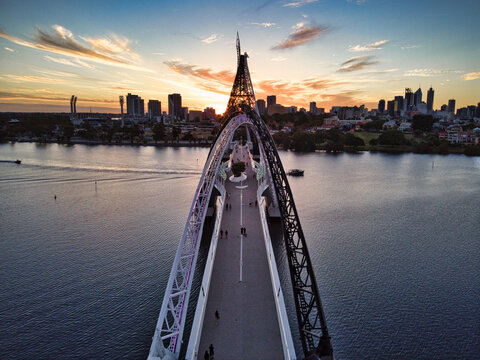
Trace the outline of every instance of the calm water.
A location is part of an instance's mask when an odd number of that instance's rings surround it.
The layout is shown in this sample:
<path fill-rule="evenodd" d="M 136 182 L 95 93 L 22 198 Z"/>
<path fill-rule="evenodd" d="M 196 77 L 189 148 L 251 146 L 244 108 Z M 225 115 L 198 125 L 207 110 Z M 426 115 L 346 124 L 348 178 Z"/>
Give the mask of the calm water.
<path fill-rule="evenodd" d="M 136 147 L 35 145 L 37 144 L 0 144 L 0 160 L 23 159 L 21 165 L 0 161 L 0 359 L 40 358 L 45 359 L 146 359 L 174 255 L 185 224 L 186 216 L 207 155 L 208 149 Z M 480 359 L 480 159 L 455 156 L 360 154 L 327 155 L 318 153 L 304 155 L 282 152 L 285 168 L 304 168 L 304 178 L 289 178 L 314 264 L 335 352 L 336 359 L 412 359 Z"/>

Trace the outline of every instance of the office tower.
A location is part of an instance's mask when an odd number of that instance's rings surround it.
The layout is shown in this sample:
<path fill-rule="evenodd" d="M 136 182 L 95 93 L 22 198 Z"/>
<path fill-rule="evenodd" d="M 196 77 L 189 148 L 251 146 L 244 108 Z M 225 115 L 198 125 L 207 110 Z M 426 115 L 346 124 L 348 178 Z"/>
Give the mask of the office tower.
<path fill-rule="evenodd" d="M 124 102 L 124 96 L 119 96 L 119 101 L 121 109 L 121 115 L 123 118 Z"/>
<path fill-rule="evenodd" d="M 385 110 L 385 100 L 383 99 L 381 99 L 378 104 L 378 112 L 381 114 L 383 114 Z"/>
<path fill-rule="evenodd" d="M 475 117 L 476 107 L 475 105 L 469 105 L 471 106 L 467 106 L 467 116 L 469 119 L 473 119 Z"/>
<path fill-rule="evenodd" d="M 477 105 L 475 115 L 476 118 L 480 118 L 480 101 Z"/>
<path fill-rule="evenodd" d="M 411 108 L 414 104 L 414 95 L 411 89 L 412 88 L 406 88 L 405 91 L 405 107 L 407 111 L 411 110 Z"/>
<path fill-rule="evenodd" d="M 150 119 L 152 119 L 161 116 L 161 102 L 158 100 L 149 100 L 148 105 L 148 112 Z"/>
<path fill-rule="evenodd" d="M 168 112 L 169 116 L 174 118 L 175 119 L 180 120 L 182 117 L 182 104 L 181 95 L 179 94 L 169 94 L 168 97 Z"/>
<path fill-rule="evenodd" d="M 258 113 L 261 115 L 265 114 L 265 101 L 261 99 L 259 99 L 258 101 L 257 99 L 256 106 L 257 104 Z"/>
<path fill-rule="evenodd" d="M 390 116 L 394 116 L 395 108 L 395 101 L 393 100 L 387 102 L 387 112 Z"/>
<path fill-rule="evenodd" d="M 189 111 L 188 107 L 183 107 L 181 108 L 182 110 L 182 118 L 188 121 L 189 121 Z"/>
<path fill-rule="evenodd" d="M 449 109 L 448 108 L 447 104 L 443 104 L 441 107 L 441 111 L 444 112 L 445 112 Z"/>
<path fill-rule="evenodd" d="M 310 102 L 310 112 L 311 114 L 316 115 L 317 113 L 317 111 L 316 102 Z"/>
<path fill-rule="evenodd" d="M 276 103 L 276 96 L 274 95 L 269 95 L 271 96 L 267 96 L 267 108 L 272 105 L 275 105 Z"/>
<path fill-rule="evenodd" d="M 434 93 L 434 91 L 431 86 L 427 93 L 427 112 L 430 113 L 433 111 Z"/>
<path fill-rule="evenodd" d="M 137 116 L 143 116 L 144 114 L 144 100 L 137 95 L 133 95 L 130 93 L 128 93 L 126 98 L 127 106 L 127 113 L 128 115 Z"/>
<path fill-rule="evenodd" d="M 450 99 L 448 102 L 448 112 L 453 114 L 454 112 L 455 114 L 455 106 L 456 102 L 455 99 Z"/>
<path fill-rule="evenodd" d="M 215 109 L 211 107 L 208 107 L 204 109 L 204 115 L 205 119 L 210 120 L 215 120 L 216 116 L 216 114 Z"/>
<path fill-rule="evenodd" d="M 414 96 L 414 105 L 420 104 L 422 101 L 422 92 L 420 87 L 415 93 Z"/>
<path fill-rule="evenodd" d="M 404 98 L 401 96 L 395 96 L 394 100 L 396 103 L 396 105 L 395 114 L 400 115 L 404 110 Z"/>

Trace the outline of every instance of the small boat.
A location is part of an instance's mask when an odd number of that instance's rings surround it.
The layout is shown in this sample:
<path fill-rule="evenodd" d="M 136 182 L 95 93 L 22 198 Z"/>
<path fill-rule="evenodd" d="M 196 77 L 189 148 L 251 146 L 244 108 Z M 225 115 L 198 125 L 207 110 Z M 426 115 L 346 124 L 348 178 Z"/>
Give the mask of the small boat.
<path fill-rule="evenodd" d="M 14 162 L 17 164 L 21 164 L 21 160 L 18 159 Z"/>
<path fill-rule="evenodd" d="M 288 173 L 288 175 L 295 176 L 303 176 L 304 174 L 304 170 L 298 169 L 291 169 Z"/>

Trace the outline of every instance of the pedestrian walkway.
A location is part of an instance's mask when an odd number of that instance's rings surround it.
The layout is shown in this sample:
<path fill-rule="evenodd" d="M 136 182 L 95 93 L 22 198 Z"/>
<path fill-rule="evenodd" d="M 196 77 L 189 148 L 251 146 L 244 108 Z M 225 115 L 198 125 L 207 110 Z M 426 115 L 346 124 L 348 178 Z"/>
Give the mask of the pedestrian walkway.
<path fill-rule="evenodd" d="M 246 170 L 247 180 L 242 183 L 249 186 L 243 190 L 243 225 L 246 229 L 246 234 L 243 238 L 243 263 L 242 282 L 240 282 L 240 252 L 241 243 L 240 204 L 240 190 L 235 187 L 241 184 L 226 181 L 226 190 L 230 195 L 225 202 L 231 205 L 231 210 L 224 210 L 221 227 L 224 233 L 223 238 L 219 239 L 211 281 L 198 354 L 199 360 L 212 343 L 215 348 L 215 359 L 283 359 L 283 350 L 264 241 L 259 209 L 255 206 L 257 182 L 253 177 L 254 173 L 249 165 Z M 234 161 L 248 161 L 248 149 L 243 147 L 234 154 Z M 228 239 L 224 238 L 226 229 L 228 233 Z M 219 319 L 214 315 L 218 310 Z"/>

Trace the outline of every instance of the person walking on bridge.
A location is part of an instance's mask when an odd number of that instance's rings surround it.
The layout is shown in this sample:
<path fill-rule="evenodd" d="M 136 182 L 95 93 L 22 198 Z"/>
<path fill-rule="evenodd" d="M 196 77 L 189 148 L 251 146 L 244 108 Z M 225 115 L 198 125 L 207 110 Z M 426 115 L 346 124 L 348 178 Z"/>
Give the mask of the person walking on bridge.
<path fill-rule="evenodd" d="M 210 359 L 214 359 L 214 348 L 213 344 L 210 344 L 209 349 L 209 351 Z"/>

